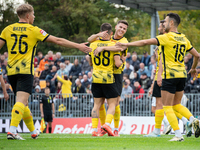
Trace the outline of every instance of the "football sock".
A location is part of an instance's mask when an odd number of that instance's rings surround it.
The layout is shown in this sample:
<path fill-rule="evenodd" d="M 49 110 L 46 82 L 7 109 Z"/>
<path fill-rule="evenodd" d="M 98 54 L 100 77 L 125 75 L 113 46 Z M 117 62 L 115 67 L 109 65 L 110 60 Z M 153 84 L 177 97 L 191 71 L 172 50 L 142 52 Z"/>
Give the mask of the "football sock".
<path fill-rule="evenodd" d="M 155 128 L 160 129 L 161 127 L 162 121 L 164 117 L 164 110 L 162 109 L 158 109 L 160 110 L 156 110 L 155 115 Z"/>
<path fill-rule="evenodd" d="M 115 128 L 113 129 L 118 131 L 118 128 Z"/>
<path fill-rule="evenodd" d="M 166 115 L 165 114 L 163 120 L 164 124 L 168 126 L 169 124 L 169 123 L 167 119 Z"/>
<path fill-rule="evenodd" d="M 175 130 L 174 133 L 175 131 L 175 136 L 178 137 L 182 137 L 180 130 Z"/>
<path fill-rule="evenodd" d="M 36 130 L 35 132 L 33 132 L 35 129 L 32 114 L 31 116 L 31 112 L 29 108 L 28 107 L 27 105 L 24 110 L 23 119 L 27 127 L 32 134 L 36 134 Z"/>
<path fill-rule="evenodd" d="M 174 111 L 174 112 L 177 118 L 178 117 L 180 119 L 183 117 L 180 113 L 175 110 Z"/>
<path fill-rule="evenodd" d="M 24 104 L 20 102 L 16 102 L 14 106 L 13 107 L 11 115 L 11 122 L 10 126 L 15 126 L 17 128 L 21 120 L 24 113 L 25 106 Z M 9 133 L 10 132 L 15 134 L 16 132 L 15 130 L 14 132 L 14 127 L 13 127 L 9 129 Z"/>
<path fill-rule="evenodd" d="M 175 114 L 174 113 L 173 108 L 172 110 L 172 106 L 163 106 L 163 108 L 167 117 L 167 119 L 169 122 L 174 131 L 179 130 L 180 130 L 179 126 L 178 125 L 178 121 Z"/>
<path fill-rule="evenodd" d="M 190 126 L 192 124 L 194 117 L 192 115 L 189 119 L 190 122 Z"/>
<path fill-rule="evenodd" d="M 53 128 L 49 127 L 49 133 L 51 133 L 52 129 Z"/>
<path fill-rule="evenodd" d="M 98 120 L 100 119 L 96 118 L 92 118 L 92 128 L 97 128 L 98 126 Z"/>
<path fill-rule="evenodd" d="M 13 126 L 10 126 L 9 131 L 10 132 L 14 134 L 18 133 L 17 132 L 16 129 L 17 131 L 17 127 Z"/>
<path fill-rule="evenodd" d="M 184 106 L 180 104 L 176 104 L 178 105 L 174 105 L 173 108 L 174 110 L 178 112 L 182 115 L 189 120 L 191 116 L 193 116 L 189 110 Z"/>
<path fill-rule="evenodd" d="M 115 108 L 114 121 L 114 127 L 118 129 L 119 125 L 120 117 L 121 112 L 120 107 L 120 105 L 119 105 Z"/>
<path fill-rule="evenodd" d="M 154 131 L 154 133 L 158 135 L 159 133 L 160 135 L 160 128 L 155 128 Z"/>
<path fill-rule="evenodd" d="M 181 119 L 184 125 L 187 124 L 188 120 L 184 117 L 181 118 Z"/>
<path fill-rule="evenodd" d="M 101 124 L 102 127 L 105 123 L 106 115 L 106 111 L 105 106 L 106 105 L 102 104 L 99 111 L 99 116 Z"/>
<path fill-rule="evenodd" d="M 111 124 L 112 120 L 114 116 L 111 114 L 107 114 L 106 119 L 106 124 Z"/>

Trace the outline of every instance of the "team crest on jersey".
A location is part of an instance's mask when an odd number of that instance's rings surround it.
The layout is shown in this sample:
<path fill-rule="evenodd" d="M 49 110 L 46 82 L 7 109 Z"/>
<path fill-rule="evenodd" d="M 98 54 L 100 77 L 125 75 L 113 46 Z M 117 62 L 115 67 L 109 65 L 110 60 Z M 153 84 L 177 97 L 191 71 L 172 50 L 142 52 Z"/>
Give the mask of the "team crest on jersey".
<path fill-rule="evenodd" d="M 44 30 L 40 30 L 40 33 L 45 36 L 47 34 Z"/>

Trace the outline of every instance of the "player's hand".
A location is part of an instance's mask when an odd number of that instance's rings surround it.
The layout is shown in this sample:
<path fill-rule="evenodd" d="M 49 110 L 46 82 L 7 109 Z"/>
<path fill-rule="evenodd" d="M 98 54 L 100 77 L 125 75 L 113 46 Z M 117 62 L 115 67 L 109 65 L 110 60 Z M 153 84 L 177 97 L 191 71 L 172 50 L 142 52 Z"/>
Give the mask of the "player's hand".
<path fill-rule="evenodd" d="M 152 89 L 151 87 L 148 93 L 148 96 L 151 96 L 153 91 L 153 87 Z"/>
<path fill-rule="evenodd" d="M 41 114 L 41 118 L 44 118 L 44 114 Z"/>
<path fill-rule="evenodd" d="M 52 114 L 52 118 L 56 117 L 55 116 L 55 114 Z"/>
<path fill-rule="evenodd" d="M 117 42 L 116 45 L 116 47 L 119 47 L 123 49 L 123 50 L 127 49 L 128 45 L 127 47 L 127 43 L 123 43 Z"/>
<path fill-rule="evenodd" d="M 96 56 L 105 49 L 102 47 L 97 47 L 94 51 L 93 53 L 95 57 Z"/>
<path fill-rule="evenodd" d="M 101 32 L 97 34 L 99 36 L 97 37 L 105 38 L 109 36 L 108 32 L 107 34 L 108 31 L 107 30 L 102 32 Z"/>
<path fill-rule="evenodd" d="M 9 96 L 7 92 L 5 92 L 4 95 L 4 99 L 7 101 L 9 98 Z"/>
<path fill-rule="evenodd" d="M 191 70 L 187 73 L 192 75 L 190 76 L 192 77 L 196 77 L 197 73 L 196 69 L 189 69 Z"/>
<path fill-rule="evenodd" d="M 83 52 L 86 53 L 93 51 L 91 50 L 93 49 L 85 45 L 89 43 L 87 42 L 85 43 L 83 43 L 79 44 L 79 48 L 78 49 Z"/>
<path fill-rule="evenodd" d="M 161 75 L 159 76 L 158 74 L 157 78 L 157 82 L 158 86 L 160 86 L 161 88 L 162 84 L 162 79 Z"/>
<path fill-rule="evenodd" d="M 126 60 L 126 56 L 124 56 L 124 52 L 121 57 L 121 58 L 123 61 L 124 63 Z"/>

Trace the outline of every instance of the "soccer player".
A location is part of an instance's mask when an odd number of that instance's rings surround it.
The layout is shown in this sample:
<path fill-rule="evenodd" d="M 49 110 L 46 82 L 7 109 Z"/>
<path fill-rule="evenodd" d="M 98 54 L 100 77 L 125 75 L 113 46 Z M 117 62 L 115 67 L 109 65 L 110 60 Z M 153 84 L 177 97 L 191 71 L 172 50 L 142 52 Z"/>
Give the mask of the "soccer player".
<path fill-rule="evenodd" d="M 185 36 L 184 34 L 178 32 L 177 28 L 180 22 L 180 18 L 178 14 L 172 13 L 168 13 L 165 19 L 164 25 L 166 34 L 159 35 L 155 38 L 144 40 L 128 43 L 117 43 L 118 46 L 135 46 L 156 45 L 161 46 L 161 52 L 162 52 L 159 64 L 159 69 L 157 79 L 157 83 L 160 87 L 162 85 L 161 91 L 161 95 L 163 106 L 164 111 L 171 126 L 175 132 L 175 137 L 169 141 L 183 141 L 184 139 L 180 131 L 174 110 L 178 112 L 189 120 L 189 126 L 193 127 L 195 133 L 195 137 L 199 137 L 200 133 L 199 120 L 195 118 L 191 113 L 185 106 L 181 105 L 181 99 L 183 95 L 183 92 L 187 75 L 184 64 L 184 57 L 186 52 L 190 52 L 194 57 L 194 58 L 191 70 L 187 73 L 191 73 L 192 76 L 194 76 L 196 72 L 195 68 L 196 68 L 198 62 L 199 56 L 198 52 L 192 46 L 189 40 Z M 163 62 L 163 67 L 162 65 Z"/>
<path fill-rule="evenodd" d="M 113 70 L 114 66 L 119 67 L 121 66 L 123 62 L 120 58 L 120 52 L 112 52 L 105 50 L 100 53 L 96 56 L 93 53 L 97 47 L 108 46 L 112 46 L 113 49 L 116 50 L 115 43 L 110 41 L 112 33 L 112 27 L 109 23 L 105 23 L 101 25 L 101 32 L 106 31 L 108 31 L 108 36 L 101 38 L 95 42 L 91 43 L 90 47 L 92 48 L 92 52 L 90 54 L 91 59 L 90 60 L 90 65 L 93 65 L 93 70 L 92 79 L 93 77 L 92 86 L 92 92 L 94 99 L 94 106 L 91 113 L 92 117 L 92 127 L 93 129 L 92 136 L 98 136 L 97 129 L 99 117 L 99 111 L 100 107 L 104 101 L 104 98 L 106 98 L 109 106 L 106 117 L 105 122 L 105 123 L 102 127 L 110 136 L 114 136 L 114 135 L 110 126 L 111 123 L 115 112 L 115 108 L 117 104 L 117 100 L 118 94 L 116 87 L 114 83 L 115 82 L 113 74 Z"/>
<path fill-rule="evenodd" d="M 115 82 L 117 89 L 118 92 L 117 105 L 115 109 L 114 120 L 114 132 L 115 136 L 119 136 L 118 131 L 119 124 L 121 112 L 119 103 L 121 98 L 120 97 L 120 96 L 122 92 L 123 84 L 122 86 L 123 80 L 123 71 L 126 64 L 125 60 L 122 65 L 119 68 L 115 66 L 114 69 L 114 74 Z M 125 32 L 126 33 L 128 26 L 128 22 L 124 20 L 120 20 L 115 27 L 115 32 L 113 36 L 111 37 L 111 41 L 115 42 L 128 43 L 127 39 L 124 36 Z M 102 127 L 105 122 L 106 114 L 105 106 L 103 103 L 100 108 L 99 114 L 101 125 Z M 95 34 L 88 38 L 88 40 L 90 43 L 95 40 L 101 37 L 103 37 L 107 35 L 107 31 L 106 31 Z M 95 55 L 104 50 L 105 47 L 100 47 L 95 50 Z M 127 48 L 120 52 L 120 58 L 124 54 L 125 57 L 127 54 L 128 49 Z M 100 133 L 99 136 L 104 136 L 102 135 L 106 134 L 104 130 L 102 128 Z"/>
<path fill-rule="evenodd" d="M 37 45 L 39 41 L 48 42 L 54 43 L 61 46 L 73 48 L 77 48 L 84 52 L 89 52 L 91 49 L 84 44 L 78 44 L 67 40 L 62 38 L 58 38 L 54 36 L 48 34 L 43 30 L 37 27 L 32 25 L 34 21 L 35 16 L 34 15 L 34 10 L 32 6 L 28 4 L 21 4 L 17 9 L 17 14 L 19 18 L 19 22 L 10 25 L 5 28 L 2 32 L 0 36 L 0 47 L 1 49 L 5 43 L 7 45 L 8 53 L 7 75 L 10 82 L 13 90 L 16 95 L 16 102 L 12 109 L 11 122 L 9 130 L 7 134 L 7 139 L 14 139 L 23 140 L 23 138 L 19 136 L 16 132 L 17 127 L 22 118 L 27 126 L 31 133 L 31 137 L 35 139 L 39 136 L 36 132 L 30 110 L 28 107 L 28 100 L 30 93 L 31 95 L 33 81 L 34 67 L 33 61 L 35 54 Z"/>
<path fill-rule="evenodd" d="M 48 128 L 49 126 L 48 130 L 50 134 L 51 133 L 52 127 L 52 123 L 53 119 L 55 116 L 55 110 L 54 103 L 52 97 L 48 94 L 50 94 L 50 89 L 47 87 L 46 86 L 44 93 L 45 91 L 45 95 L 42 95 L 41 99 L 40 100 L 40 104 L 41 118 L 44 118 L 45 122 L 48 122 Z"/>

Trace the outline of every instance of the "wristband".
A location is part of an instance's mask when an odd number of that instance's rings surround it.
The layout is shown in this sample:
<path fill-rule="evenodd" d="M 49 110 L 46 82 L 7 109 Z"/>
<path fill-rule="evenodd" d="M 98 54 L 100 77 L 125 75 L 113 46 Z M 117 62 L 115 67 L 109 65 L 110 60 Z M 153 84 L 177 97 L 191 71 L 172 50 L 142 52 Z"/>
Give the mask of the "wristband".
<path fill-rule="evenodd" d="M 119 59 L 123 62 L 121 63 L 124 63 L 122 59 Z"/>

